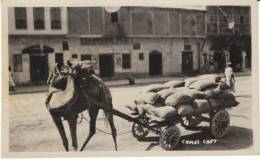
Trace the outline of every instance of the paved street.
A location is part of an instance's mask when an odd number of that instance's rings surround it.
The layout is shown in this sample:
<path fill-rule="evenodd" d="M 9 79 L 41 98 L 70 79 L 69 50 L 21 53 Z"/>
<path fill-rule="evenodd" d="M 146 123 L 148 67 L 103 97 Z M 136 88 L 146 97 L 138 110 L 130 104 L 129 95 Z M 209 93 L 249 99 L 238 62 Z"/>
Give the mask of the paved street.
<path fill-rule="evenodd" d="M 25 94 L 21 94 L 11 95 L 9 100 L 10 102 L 10 151 L 35 152 L 33 151 L 43 152 L 47 151 L 50 152 L 63 151 L 61 140 L 57 130 L 44 104 L 46 93 L 42 92 L 43 93 Z M 222 139 L 217 140 L 214 144 L 207 144 L 203 143 L 197 144 L 180 144 L 176 150 L 210 150 L 249 149 L 252 144 L 252 128 L 251 107 L 252 102 L 251 91 L 251 76 L 245 76 L 243 77 L 238 77 L 236 85 L 237 95 L 237 99 L 240 103 L 239 106 L 229 111 L 231 118 L 231 128 L 227 135 Z M 128 122 L 118 117 L 115 117 L 115 124 L 118 131 L 118 149 L 126 151 L 146 151 L 144 150 L 158 151 L 162 150 L 158 142 L 158 137 L 152 134 L 142 142 L 136 140 L 129 131 L 131 130 L 131 123 Z M 142 86 L 130 86 L 126 87 L 121 87 L 111 88 L 113 99 L 114 107 L 123 112 L 128 113 L 127 109 L 122 107 L 125 103 L 130 103 L 140 90 L 141 90 Z M 112 140 L 112 136 L 101 132 L 98 130 L 85 149 L 85 152 L 89 150 L 94 151 L 102 150 L 107 151 L 114 150 L 114 145 Z M 188 131 L 180 127 L 183 138 L 187 143 L 205 139 L 210 140 L 211 138 L 204 133 Z M 78 138 L 79 146 L 81 146 L 87 135 L 89 125 L 87 121 L 84 121 L 78 125 Z M 107 129 L 103 119 L 104 115 L 100 111 L 97 123 L 97 128 L 110 133 L 110 128 Z M 67 133 L 67 137 L 70 137 L 67 123 L 64 123 Z M 88 118 L 88 113 L 83 114 Z"/>

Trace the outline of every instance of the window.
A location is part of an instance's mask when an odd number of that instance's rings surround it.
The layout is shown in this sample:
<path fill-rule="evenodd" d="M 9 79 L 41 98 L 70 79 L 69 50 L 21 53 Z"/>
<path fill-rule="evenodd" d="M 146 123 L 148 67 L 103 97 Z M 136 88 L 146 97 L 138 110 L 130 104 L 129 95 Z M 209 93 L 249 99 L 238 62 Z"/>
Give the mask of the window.
<path fill-rule="evenodd" d="M 244 22 L 244 16 L 240 16 L 240 24 L 243 24 Z"/>
<path fill-rule="evenodd" d="M 140 43 L 134 43 L 133 45 L 133 49 L 140 49 L 141 47 Z"/>
<path fill-rule="evenodd" d="M 14 7 L 15 13 L 15 25 L 16 29 L 27 29 L 27 23 L 26 12 L 26 8 L 22 7 L 16 7 L 15 9 Z"/>
<path fill-rule="evenodd" d="M 44 13 L 44 8 L 42 7 L 35 7 L 37 8 L 33 8 L 33 13 L 34 25 L 34 29 L 38 30 L 39 29 L 43 29 L 45 28 Z"/>
<path fill-rule="evenodd" d="M 139 60 L 144 60 L 144 53 L 139 53 Z"/>
<path fill-rule="evenodd" d="M 125 69 L 130 69 L 131 67 L 131 58 L 130 54 L 122 54 L 122 68 Z"/>
<path fill-rule="evenodd" d="M 185 44 L 184 46 L 184 50 L 191 50 L 191 45 Z"/>
<path fill-rule="evenodd" d="M 61 12 L 60 8 L 54 7 L 50 9 L 51 21 L 51 29 L 61 29 Z"/>
<path fill-rule="evenodd" d="M 62 43 L 62 47 L 64 51 L 67 50 L 69 50 L 69 46 L 67 41 L 63 41 Z"/>
<path fill-rule="evenodd" d="M 118 22 L 118 12 L 114 12 L 112 13 L 111 14 L 111 22 Z"/>
<path fill-rule="evenodd" d="M 87 54 L 82 54 L 81 57 L 82 62 L 84 60 L 90 60 L 91 62 L 91 55 Z"/>
<path fill-rule="evenodd" d="M 13 55 L 13 62 L 14 68 L 14 72 L 22 72 L 23 71 L 22 62 L 22 55 Z"/>
<path fill-rule="evenodd" d="M 79 58 L 78 57 L 78 55 L 76 54 L 72 54 L 72 58 L 75 59 Z"/>

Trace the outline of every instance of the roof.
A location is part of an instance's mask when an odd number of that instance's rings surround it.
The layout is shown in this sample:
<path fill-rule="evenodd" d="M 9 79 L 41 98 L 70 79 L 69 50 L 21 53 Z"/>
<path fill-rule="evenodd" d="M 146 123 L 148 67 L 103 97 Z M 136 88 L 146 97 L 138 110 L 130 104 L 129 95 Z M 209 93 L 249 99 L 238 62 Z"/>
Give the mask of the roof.
<path fill-rule="evenodd" d="M 206 6 L 175 6 L 171 8 L 182 9 L 193 10 L 197 10 L 206 11 Z"/>

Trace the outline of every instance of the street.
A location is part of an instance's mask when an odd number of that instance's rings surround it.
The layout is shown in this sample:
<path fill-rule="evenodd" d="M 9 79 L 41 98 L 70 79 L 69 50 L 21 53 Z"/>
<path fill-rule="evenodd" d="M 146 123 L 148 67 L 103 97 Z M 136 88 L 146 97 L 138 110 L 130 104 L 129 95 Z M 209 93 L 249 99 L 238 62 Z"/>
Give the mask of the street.
<path fill-rule="evenodd" d="M 9 101 L 10 103 L 10 126 L 9 130 L 10 146 L 10 152 L 51 152 L 64 151 L 64 149 L 58 132 L 44 104 L 44 103 L 47 92 L 42 92 L 42 93 L 10 95 Z M 249 76 L 236 77 L 236 97 L 240 105 L 228 111 L 231 117 L 231 126 L 229 131 L 225 137 L 221 139 L 215 139 L 202 132 L 187 131 L 180 126 L 182 136 L 182 140 L 176 150 L 230 150 L 249 149 L 252 145 L 252 121 L 251 112 L 252 108 L 251 77 Z M 160 151 L 162 150 L 158 142 L 158 136 L 151 134 L 143 141 L 139 141 L 132 136 L 131 129 L 132 124 L 125 120 L 115 116 L 114 117 L 118 135 L 117 139 L 119 151 Z M 112 136 L 100 131 L 101 130 L 110 133 L 110 128 L 105 126 L 104 115 L 100 110 L 97 122 L 97 126 L 98 130 L 85 148 L 85 151 L 114 151 L 114 146 Z M 126 86 L 111 88 L 114 107 L 115 108 L 125 113 L 130 113 L 127 108 L 123 107 L 124 104 L 131 103 L 143 86 Z M 80 148 L 88 134 L 89 125 L 87 120 L 82 120 L 82 122 L 78 124 L 78 143 Z M 67 123 L 64 123 L 68 139 L 70 142 L 70 134 Z M 84 116 L 88 119 L 88 113 L 84 111 Z"/>

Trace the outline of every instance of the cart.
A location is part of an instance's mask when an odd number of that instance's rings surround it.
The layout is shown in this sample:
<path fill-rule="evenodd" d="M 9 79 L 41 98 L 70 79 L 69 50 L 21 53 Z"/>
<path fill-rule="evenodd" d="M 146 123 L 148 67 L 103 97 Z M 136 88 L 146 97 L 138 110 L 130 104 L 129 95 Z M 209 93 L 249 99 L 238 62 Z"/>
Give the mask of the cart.
<path fill-rule="evenodd" d="M 162 120 L 157 120 L 151 115 L 146 113 L 141 115 L 136 112 L 132 112 L 130 116 L 115 109 L 108 108 L 103 104 L 89 97 L 85 97 L 87 98 L 102 109 L 107 110 L 105 111 L 111 112 L 115 115 L 120 117 L 133 123 L 132 126 L 132 133 L 134 137 L 140 140 L 144 138 L 151 132 L 155 133 L 155 134 L 159 135 L 159 142 L 162 148 L 167 151 L 174 150 L 180 142 L 181 134 L 180 129 L 175 125 L 179 124 L 187 130 L 198 131 L 210 131 L 213 137 L 217 138 L 221 138 L 226 135 L 229 129 L 230 125 L 230 118 L 229 114 L 226 110 L 233 107 L 225 107 L 221 104 L 218 106 L 213 108 L 211 104 L 208 111 L 197 113 L 188 114 L 184 116 L 176 116 Z M 201 122 L 206 122 L 210 125 L 206 126 L 201 126 L 197 125 Z"/>
<path fill-rule="evenodd" d="M 214 138 L 221 138 L 226 135 L 229 129 L 230 125 L 230 118 L 229 113 L 225 110 L 228 108 L 220 107 L 216 107 L 219 109 L 213 109 L 212 108 L 207 112 L 195 113 L 183 116 L 176 116 L 168 119 L 162 120 L 158 120 L 154 119 L 154 116 L 147 114 L 141 115 L 137 115 L 137 118 L 140 123 L 133 122 L 132 127 L 132 132 L 133 136 L 139 140 L 144 138 L 151 132 L 152 132 L 159 136 L 159 142 L 162 148 L 167 151 L 174 150 L 180 142 L 181 134 L 180 129 L 175 125 L 179 124 L 187 130 L 196 131 L 203 131 L 210 132 Z M 198 126 L 202 122 L 206 122 L 210 125 L 206 126 Z M 137 113 L 132 113 L 135 114 Z"/>

